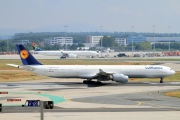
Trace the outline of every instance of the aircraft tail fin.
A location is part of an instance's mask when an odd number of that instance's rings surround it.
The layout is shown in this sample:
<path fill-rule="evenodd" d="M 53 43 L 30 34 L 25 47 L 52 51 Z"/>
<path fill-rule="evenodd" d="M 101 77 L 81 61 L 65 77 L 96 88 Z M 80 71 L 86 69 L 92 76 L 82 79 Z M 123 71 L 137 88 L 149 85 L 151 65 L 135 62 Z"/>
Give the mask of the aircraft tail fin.
<path fill-rule="evenodd" d="M 21 60 L 23 64 L 24 65 L 43 65 L 41 63 L 37 61 L 27 49 L 21 44 L 16 44 L 17 49 L 19 54 L 20 54 Z"/>
<path fill-rule="evenodd" d="M 33 48 L 33 50 L 37 51 L 41 51 L 41 50 L 33 41 L 31 44 Z"/>

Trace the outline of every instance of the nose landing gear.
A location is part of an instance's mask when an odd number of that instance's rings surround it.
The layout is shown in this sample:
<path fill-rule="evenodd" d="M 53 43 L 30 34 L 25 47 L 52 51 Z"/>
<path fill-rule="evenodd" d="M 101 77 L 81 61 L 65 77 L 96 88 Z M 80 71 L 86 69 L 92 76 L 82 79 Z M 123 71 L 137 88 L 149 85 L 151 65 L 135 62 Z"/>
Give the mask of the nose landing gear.
<path fill-rule="evenodd" d="M 160 83 L 163 83 L 164 82 L 164 78 L 160 78 Z"/>

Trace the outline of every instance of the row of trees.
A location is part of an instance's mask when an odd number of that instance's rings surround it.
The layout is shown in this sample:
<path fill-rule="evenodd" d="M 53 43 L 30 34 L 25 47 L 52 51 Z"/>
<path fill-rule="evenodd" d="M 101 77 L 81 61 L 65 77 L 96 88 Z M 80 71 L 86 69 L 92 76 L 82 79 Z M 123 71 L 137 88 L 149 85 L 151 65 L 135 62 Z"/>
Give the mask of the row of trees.
<path fill-rule="evenodd" d="M 114 37 L 112 37 L 104 36 L 102 40 L 102 46 L 104 47 L 115 48 L 115 49 L 119 48 L 123 49 L 122 48 L 125 50 L 128 50 L 126 49 L 128 48 L 132 48 L 132 44 L 129 44 L 127 47 L 127 48 L 125 46 L 121 46 L 117 44 L 119 43 L 116 42 Z M 151 46 L 150 42 L 144 41 L 146 42 L 139 43 L 135 43 L 134 42 L 133 47 L 135 47 L 136 50 L 147 50 L 148 51 L 152 49 L 152 44 Z M 101 40 L 99 45 L 101 46 Z"/>
<path fill-rule="evenodd" d="M 29 33 L 20 33 L 14 34 L 14 35 L 12 39 L 16 40 L 20 40 L 24 39 L 33 40 L 37 42 L 37 41 L 41 41 L 45 38 L 55 37 L 64 36 L 65 36 L 65 32 L 43 32 L 35 33 L 31 32 Z M 101 32 L 68 32 L 67 31 L 66 36 L 70 36 L 74 38 L 74 42 L 77 43 L 81 43 L 79 42 L 85 43 L 86 40 L 86 36 L 97 36 L 101 35 Z M 132 35 L 132 33 L 130 32 L 103 32 L 102 34 L 107 36 L 111 36 L 118 37 L 127 38 L 127 37 Z M 153 33 L 138 33 L 134 32 L 133 35 L 135 36 L 142 35 L 148 37 L 153 37 L 154 35 Z M 170 35 L 167 33 L 155 33 L 155 38 L 156 37 L 167 37 Z M 179 34 L 177 33 L 171 33 L 170 37 L 180 37 L 180 32 Z"/>
<path fill-rule="evenodd" d="M 70 46 L 71 45 L 65 45 L 61 46 L 60 44 L 56 44 L 52 46 L 53 45 L 49 45 L 45 44 L 44 46 L 38 46 L 40 49 L 45 50 L 77 50 L 78 47 L 84 47 L 84 44 L 80 43 L 78 44 L 74 44 Z M 17 42 L 15 44 L 13 40 L 7 40 L 9 41 L 5 40 L 1 40 L 0 43 L 0 52 L 14 51 L 18 51 L 17 50 L 15 45 Z M 31 43 L 27 44 L 27 45 L 25 44 L 24 46 L 29 50 L 33 50 L 33 46 L 32 48 Z"/>
<path fill-rule="evenodd" d="M 155 45 L 154 45 L 147 41 L 139 43 L 133 43 L 133 46 L 135 50 L 138 50 L 149 51 L 155 48 L 157 50 L 164 51 L 169 50 L 169 43 L 155 43 Z M 123 49 L 125 50 L 130 49 L 132 48 L 132 44 L 130 44 L 125 47 L 126 46 L 119 46 L 115 40 L 115 38 L 113 37 L 104 36 L 102 40 L 102 46 L 105 47 L 113 48 L 118 49 L 120 48 L 121 50 Z M 170 43 L 170 49 L 173 50 L 180 50 L 180 43 L 178 42 L 174 43 Z M 101 47 L 101 40 L 99 44 Z"/>
<path fill-rule="evenodd" d="M 112 38 L 114 37 L 110 37 L 110 38 L 105 36 L 103 39 L 102 46 L 105 48 L 110 48 L 114 49 L 118 51 L 130 51 L 132 48 L 132 44 L 127 45 L 126 47 L 124 46 L 120 46 L 114 41 L 116 40 Z M 77 50 L 78 47 L 84 47 L 84 44 L 80 43 L 78 44 L 73 44 L 72 46 L 68 45 L 67 46 L 65 45 L 62 46 L 58 44 L 56 44 L 53 46 L 49 45 L 39 46 L 42 50 Z M 0 52 L 13 51 L 17 51 L 16 48 L 15 44 L 12 40 L 7 42 L 8 41 L 0 41 Z M 134 43 L 133 46 L 134 46 L 134 50 L 139 51 L 139 50 L 144 51 L 149 51 L 153 50 L 153 45 L 146 41 L 147 42 L 138 43 Z M 169 44 L 167 43 L 159 44 L 161 43 L 156 43 L 155 46 L 156 51 L 165 51 L 169 50 Z M 171 43 L 170 45 L 170 49 L 174 51 L 176 50 L 180 50 L 180 43 Z M 31 45 L 32 44 L 28 44 L 24 46 L 29 50 L 31 50 L 33 49 Z M 91 48 L 91 50 L 96 50 L 95 46 L 94 48 Z M 99 45 L 100 47 L 101 45 L 101 41 Z"/>
<path fill-rule="evenodd" d="M 18 40 L 28 39 L 32 42 L 36 42 L 34 43 L 38 44 L 44 40 L 44 38 L 55 37 L 59 36 L 63 36 L 66 34 L 63 32 L 57 32 L 49 33 L 51 32 L 47 32 L 45 33 L 21 33 L 15 34 L 13 38 L 7 42 L 7 40 L 1 41 L 0 42 L 0 52 L 3 51 L 16 51 L 15 42 L 16 44 Z M 81 43 L 85 43 L 86 41 L 86 36 L 91 35 L 98 35 L 101 33 L 97 32 L 83 32 L 79 33 L 67 33 L 67 36 L 72 36 L 74 40 L 75 43 L 79 43 L 78 44 L 74 44 L 71 46 L 65 46 L 67 45 L 62 46 L 57 44 L 53 46 L 48 45 L 42 46 L 38 46 L 42 48 L 40 49 L 47 50 L 57 50 L 61 49 L 72 50 L 76 50 L 78 46 L 79 47 L 83 47 L 85 46 Z M 132 34 L 129 32 L 115 32 L 113 33 L 102 33 L 107 35 L 103 37 L 103 39 L 102 46 L 105 47 L 112 48 L 116 50 L 127 50 L 132 48 L 132 45 L 130 44 L 127 46 L 121 46 L 116 43 L 115 38 L 116 37 L 126 37 Z M 149 51 L 153 49 L 153 45 L 146 41 L 147 42 L 137 43 L 134 42 L 133 47 L 134 45 L 135 50 L 140 50 Z M 169 49 L 169 44 L 167 43 L 162 44 L 158 43 L 156 43 L 155 46 L 156 50 L 163 50 L 165 51 Z M 180 43 L 171 43 L 170 46 L 171 50 L 179 50 L 180 48 Z M 154 35 L 151 33 L 138 33 L 143 35 L 149 36 Z M 32 50 L 32 46 L 30 44 L 28 45 L 25 46 L 30 50 Z M 156 36 L 165 36 L 169 34 L 167 34 L 156 34 Z M 180 34 L 171 34 L 171 36 L 180 36 Z M 101 46 L 101 42 L 100 40 L 99 46 Z M 96 48 L 92 48 L 92 50 L 96 50 Z M 136 33 L 134 33 L 134 35 L 138 34 Z M 115 36 L 113 37 L 108 37 L 110 36 Z M 8 46 L 7 48 L 7 44 L 8 42 Z"/>

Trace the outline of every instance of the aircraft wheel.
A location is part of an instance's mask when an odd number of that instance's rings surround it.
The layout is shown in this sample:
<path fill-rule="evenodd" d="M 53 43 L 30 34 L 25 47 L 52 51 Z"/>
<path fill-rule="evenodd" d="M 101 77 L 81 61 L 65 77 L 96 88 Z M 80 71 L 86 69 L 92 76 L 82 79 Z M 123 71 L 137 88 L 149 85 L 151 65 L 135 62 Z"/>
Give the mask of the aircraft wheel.
<path fill-rule="evenodd" d="M 89 81 L 85 80 L 84 79 L 83 84 L 87 84 L 88 82 Z"/>
<path fill-rule="evenodd" d="M 161 83 L 165 82 L 163 80 L 163 78 L 161 78 L 160 83 Z"/>
<path fill-rule="evenodd" d="M 100 81 L 95 82 L 98 84 L 102 84 L 102 82 Z"/>

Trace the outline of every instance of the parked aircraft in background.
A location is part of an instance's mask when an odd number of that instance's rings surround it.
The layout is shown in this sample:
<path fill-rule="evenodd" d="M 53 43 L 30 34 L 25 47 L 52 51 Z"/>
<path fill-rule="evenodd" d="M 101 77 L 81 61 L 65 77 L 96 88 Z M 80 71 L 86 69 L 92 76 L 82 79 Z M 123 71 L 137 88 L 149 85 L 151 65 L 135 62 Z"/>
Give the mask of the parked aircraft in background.
<path fill-rule="evenodd" d="M 76 58 L 80 56 L 84 56 L 94 58 L 92 57 L 96 57 L 100 54 L 96 51 L 42 51 L 33 41 L 32 44 L 33 48 L 35 51 L 34 53 L 43 55 L 52 56 L 59 56 L 61 58 L 68 58 L 66 57 L 71 58 Z"/>
<path fill-rule="evenodd" d="M 23 66 L 21 66 L 13 64 L 6 64 L 15 67 L 20 68 L 31 71 L 39 75 L 50 76 L 48 77 L 65 78 L 77 78 L 88 79 L 82 82 L 85 83 L 89 83 L 92 79 L 96 79 L 98 82 L 111 80 L 114 81 L 124 83 L 128 82 L 129 77 L 130 78 L 160 78 L 160 83 L 163 83 L 163 78 L 172 75 L 176 72 L 170 68 L 165 66 L 155 65 L 44 65 L 37 61 L 31 54 L 24 46 L 20 44 L 21 45 L 16 45 L 21 58 L 21 60 L 23 64 Z"/>

